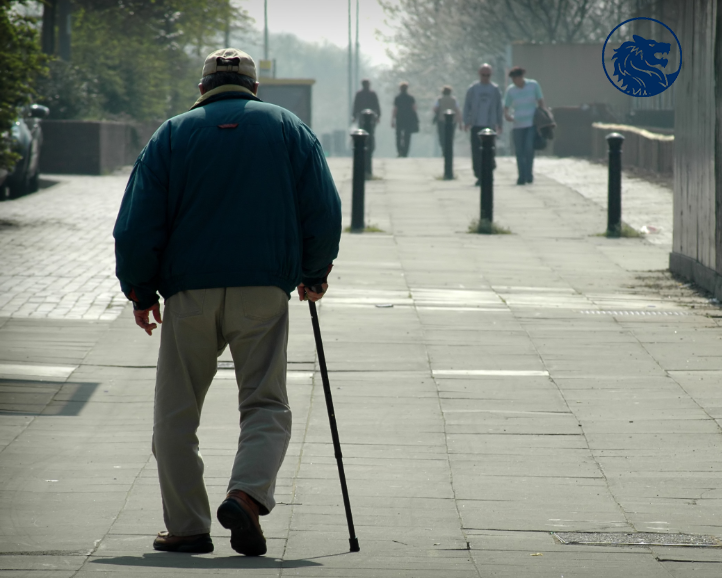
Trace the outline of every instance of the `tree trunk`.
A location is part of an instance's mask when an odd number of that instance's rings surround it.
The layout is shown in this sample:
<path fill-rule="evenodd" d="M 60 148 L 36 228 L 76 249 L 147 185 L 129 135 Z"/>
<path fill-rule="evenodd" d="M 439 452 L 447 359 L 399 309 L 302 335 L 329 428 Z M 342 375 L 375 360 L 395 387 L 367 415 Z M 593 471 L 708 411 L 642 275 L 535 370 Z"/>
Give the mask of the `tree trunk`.
<path fill-rule="evenodd" d="M 43 9 L 41 38 L 42 50 L 45 54 L 52 55 L 56 54 L 56 35 L 55 31 L 56 27 L 56 22 L 57 6 L 58 0 L 46 0 Z"/>
<path fill-rule="evenodd" d="M 71 60 L 71 19 L 72 9 L 71 0 L 57 0 L 58 34 L 58 53 L 61 58 L 68 62 Z"/>

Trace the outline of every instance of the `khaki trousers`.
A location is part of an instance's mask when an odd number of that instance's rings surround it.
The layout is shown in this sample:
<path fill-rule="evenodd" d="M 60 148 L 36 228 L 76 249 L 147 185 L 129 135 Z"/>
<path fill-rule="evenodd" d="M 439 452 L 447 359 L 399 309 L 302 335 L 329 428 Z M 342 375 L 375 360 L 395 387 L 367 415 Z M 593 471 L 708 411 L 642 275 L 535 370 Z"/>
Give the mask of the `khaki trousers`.
<path fill-rule="evenodd" d="M 197 434 L 203 403 L 217 368 L 217 358 L 228 344 L 233 358 L 239 391 L 240 435 L 228 490 L 242 490 L 260 503 L 262 513 L 268 514 L 275 506 L 274 495 L 276 477 L 285 455 L 291 435 L 291 416 L 286 389 L 286 373 L 288 329 L 288 298 L 284 291 L 276 287 L 234 287 L 183 291 L 165 301 L 156 384 L 153 441 L 153 452 L 157 460 L 166 528 L 174 535 L 182 536 L 209 533 L 211 524 L 211 512 L 203 477 L 204 465 L 199 449 Z"/>

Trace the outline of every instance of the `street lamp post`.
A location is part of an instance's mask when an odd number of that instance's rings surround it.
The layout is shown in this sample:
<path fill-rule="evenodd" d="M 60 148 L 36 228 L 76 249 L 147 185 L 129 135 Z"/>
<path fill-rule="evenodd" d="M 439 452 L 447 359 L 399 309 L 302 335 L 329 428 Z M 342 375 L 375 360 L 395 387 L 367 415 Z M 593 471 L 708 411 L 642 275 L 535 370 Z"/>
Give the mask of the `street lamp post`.
<path fill-rule="evenodd" d="M 348 69 L 347 73 L 348 79 L 348 118 L 352 118 L 353 114 L 353 107 L 352 100 L 353 96 L 352 75 L 352 54 L 353 50 L 352 41 L 352 23 L 351 4 L 351 0 L 348 0 Z"/>
<path fill-rule="evenodd" d="M 264 0 L 264 60 L 268 61 L 269 57 L 269 45 L 268 22 L 268 0 Z"/>

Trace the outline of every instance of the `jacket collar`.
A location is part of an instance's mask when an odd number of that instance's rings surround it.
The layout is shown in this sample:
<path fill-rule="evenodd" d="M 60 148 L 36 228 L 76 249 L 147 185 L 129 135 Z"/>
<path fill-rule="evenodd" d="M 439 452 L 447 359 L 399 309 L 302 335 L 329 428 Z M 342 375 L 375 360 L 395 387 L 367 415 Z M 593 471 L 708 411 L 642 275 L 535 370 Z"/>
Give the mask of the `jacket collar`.
<path fill-rule="evenodd" d="M 227 98 L 237 98 L 261 101 L 248 89 L 238 85 L 222 85 L 207 92 L 199 97 L 197 100 L 189 110 L 202 106 L 216 100 Z"/>

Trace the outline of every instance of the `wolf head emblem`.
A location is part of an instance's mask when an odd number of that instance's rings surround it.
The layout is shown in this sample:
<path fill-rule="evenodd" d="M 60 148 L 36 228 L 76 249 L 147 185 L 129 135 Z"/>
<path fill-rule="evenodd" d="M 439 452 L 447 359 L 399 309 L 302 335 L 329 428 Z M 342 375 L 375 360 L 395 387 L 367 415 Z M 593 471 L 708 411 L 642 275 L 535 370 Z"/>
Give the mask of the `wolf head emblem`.
<path fill-rule="evenodd" d="M 669 55 L 671 48 L 670 44 L 647 39 L 634 34 L 633 41 L 625 41 L 619 48 L 614 50 L 612 58 L 614 65 L 614 75 L 619 81 L 624 92 L 633 96 L 651 96 L 660 93 L 668 88 L 676 79 L 677 73 L 665 74 L 663 70 L 668 65 L 668 59 L 663 57 L 658 58 L 656 54 Z"/>

